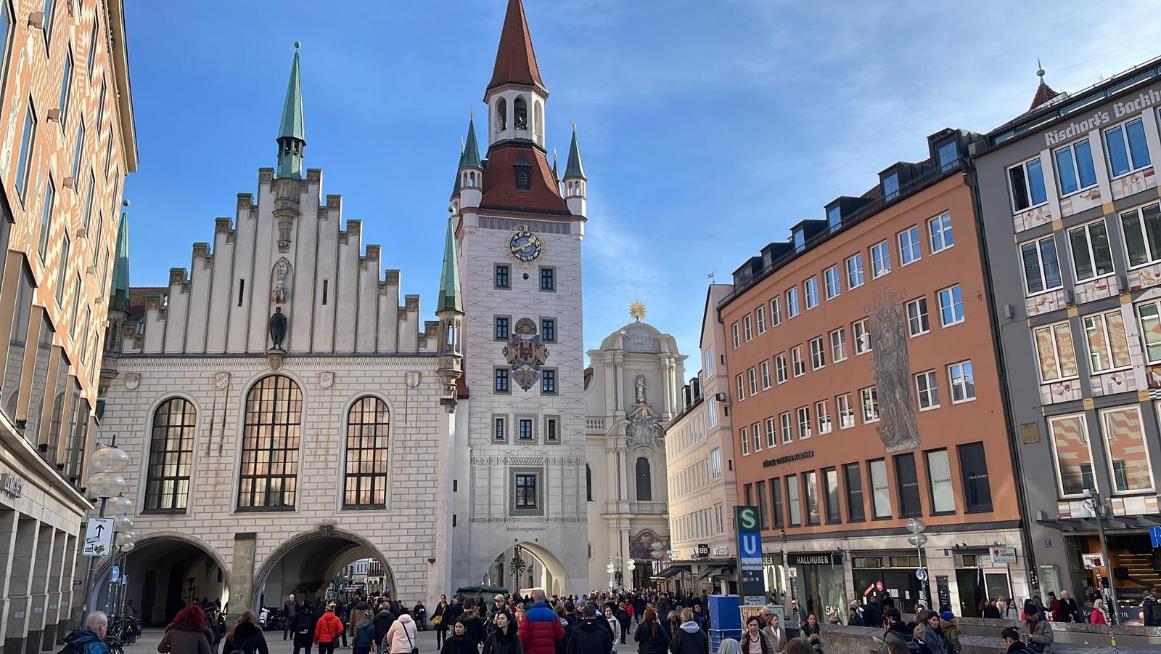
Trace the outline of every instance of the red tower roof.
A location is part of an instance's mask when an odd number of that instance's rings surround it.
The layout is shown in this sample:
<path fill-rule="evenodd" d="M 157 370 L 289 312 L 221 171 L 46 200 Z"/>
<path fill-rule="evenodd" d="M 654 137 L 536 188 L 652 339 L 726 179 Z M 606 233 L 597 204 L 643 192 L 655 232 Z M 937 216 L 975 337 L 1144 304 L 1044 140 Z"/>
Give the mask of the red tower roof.
<path fill-rule="evenodd" d="M 547 91 L 541 78 L 535 56 L 531 38 L 521 0 L 509 0 L 498 48 L 494 70 L 491 80 L 487 87 L 488 90 L 507 84 L 516 84 L 536 87 L 547 96 Z"/>
<path fill-rule="evenodd" d="M 544 153 L 529 142 L 519 143 L 507 142 L 491 148 L 486 162 L 480 207 L 487 209 L 512 210 L 565 215 L 571 214 L 565 201 L 561 196 Z M 517 189 L 516 170 L 517 163 L 528 167 L 530 184 L 528 189 Z"/>
<path fill-rule="evenodd" d="M 1059 94 L 1049 86 L 1041 79 L 1031 104 L 1029 111 L 1041 106 L 1049 102 Z"/>

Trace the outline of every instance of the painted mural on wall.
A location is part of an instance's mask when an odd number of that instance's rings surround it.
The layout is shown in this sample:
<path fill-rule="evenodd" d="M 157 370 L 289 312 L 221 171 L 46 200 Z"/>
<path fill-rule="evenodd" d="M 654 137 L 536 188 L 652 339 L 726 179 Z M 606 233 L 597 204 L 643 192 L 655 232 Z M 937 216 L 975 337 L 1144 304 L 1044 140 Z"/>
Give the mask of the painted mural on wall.
<path fill-rule="evenodd" d="M 880 421 L 876 426 L 876 431 L 886 448 L 887 453 L 912 449 L 919 446 L 920 440 L 915 413 L 916 402 L 913 396 L 907 343 L 906 320 L 904 309 L 905 297 L 899 292 L 889 289 L 878 293 L 867 307 L 870 325 L 872 368 L 877 391 Z"/>
<path fill-rule="evenodd" d="M 630 555 L 633 559 L 640 560 L 651 560 L 653 552 L 666 549 L 668 548 L 668 541 L 649 529 L 645 529 L 630 537 Z"/>
<path fill-rule="evenodd" d="M 503 355 L 510 367 L 510 373 L 512 381 L 526 391 L 530 390 L 541 378 L 541 370 L 548 357 L 548 349 L 542 342 L 535 322 L 528 318 L 520 318 L 503 348 Z"/>

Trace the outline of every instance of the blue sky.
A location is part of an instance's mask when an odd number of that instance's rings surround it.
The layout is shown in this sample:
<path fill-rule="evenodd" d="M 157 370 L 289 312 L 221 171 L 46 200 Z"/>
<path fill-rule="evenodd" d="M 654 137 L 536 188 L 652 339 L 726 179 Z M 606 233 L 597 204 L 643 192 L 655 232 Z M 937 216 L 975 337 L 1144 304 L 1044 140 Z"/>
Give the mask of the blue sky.
<path fill-rule="evenodd" d="M 822 216 L 822 205 L 840 195 L 860 195 L 891 162 L 925 158 L 925 136 L 947 126 L 985 132 L 1026 109 L 1035 89 L 1037 56 L 1056 90 L 1077 90 L 1161 53 L 1161 26 L 1149 2 L 1092 3 L 1030 2 L 856 2 L 752 0 L 524 0 L 540 67 L 551 94 L 547 108 L 548 141 L 566 156 L 570 122 L 576 121 L 591 193 L 584 262 L 586 348 L 627 322 L 629 302 L 640 298 L 648 308 L 647 322 L 677 337 L 691 375 L 699 368 L 697 346 L 708 273 L 725 282 L 740 263 L 769 241 L 786 239 L 790 224 Z M 237 192 L 255 192 L 257 168 L 273 165 L 279 114 L 295 40 L 302 41 L 308 166 L 324 170 L 324 192 L 343 195 L 345 217 L 363 219 L 365 243 L 382 243 L 384 267 L 400 268 L 404 292 L 422 294 L 424 312 L 434 311 L 448 195 L 469 110 L 482 113 L 506 0 L 351 1 L 347 2 L 208 0 L 191 3 L 128 1 L 127 28 L 141 168 L 129 180 L 133 285 L 165 285 L 170 267 L 189 267 L 191 243 L 212 240 L 214 217 L 233 215 Z"/>

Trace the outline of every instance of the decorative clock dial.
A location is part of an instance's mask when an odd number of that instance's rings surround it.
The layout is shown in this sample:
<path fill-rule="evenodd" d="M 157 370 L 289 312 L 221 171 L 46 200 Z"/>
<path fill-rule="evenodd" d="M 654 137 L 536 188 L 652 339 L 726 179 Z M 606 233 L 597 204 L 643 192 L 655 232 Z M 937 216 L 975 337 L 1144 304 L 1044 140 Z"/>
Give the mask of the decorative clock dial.
<path fill-rule="evenodd" d="M 530 262 L 536 259 L 541 254 L 543 247 L 539 237 L 535 234 L 526 230 L 518 230 L 512 234 L 509 244 L 510 254 L 516 259 L 523 262 Z"/>

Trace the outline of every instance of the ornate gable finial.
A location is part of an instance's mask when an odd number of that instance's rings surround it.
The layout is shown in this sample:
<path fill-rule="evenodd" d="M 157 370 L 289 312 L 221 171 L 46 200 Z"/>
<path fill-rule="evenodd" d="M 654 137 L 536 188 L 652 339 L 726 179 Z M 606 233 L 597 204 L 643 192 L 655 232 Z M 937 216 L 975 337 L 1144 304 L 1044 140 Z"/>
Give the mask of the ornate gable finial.
<path fill-rule="evenodd" d="M 641 322 L 646 315 L 647 312 L 644 304 L 639 300 L 634 300 L 629 307 L 629 313 L 635 322 Z"/>

